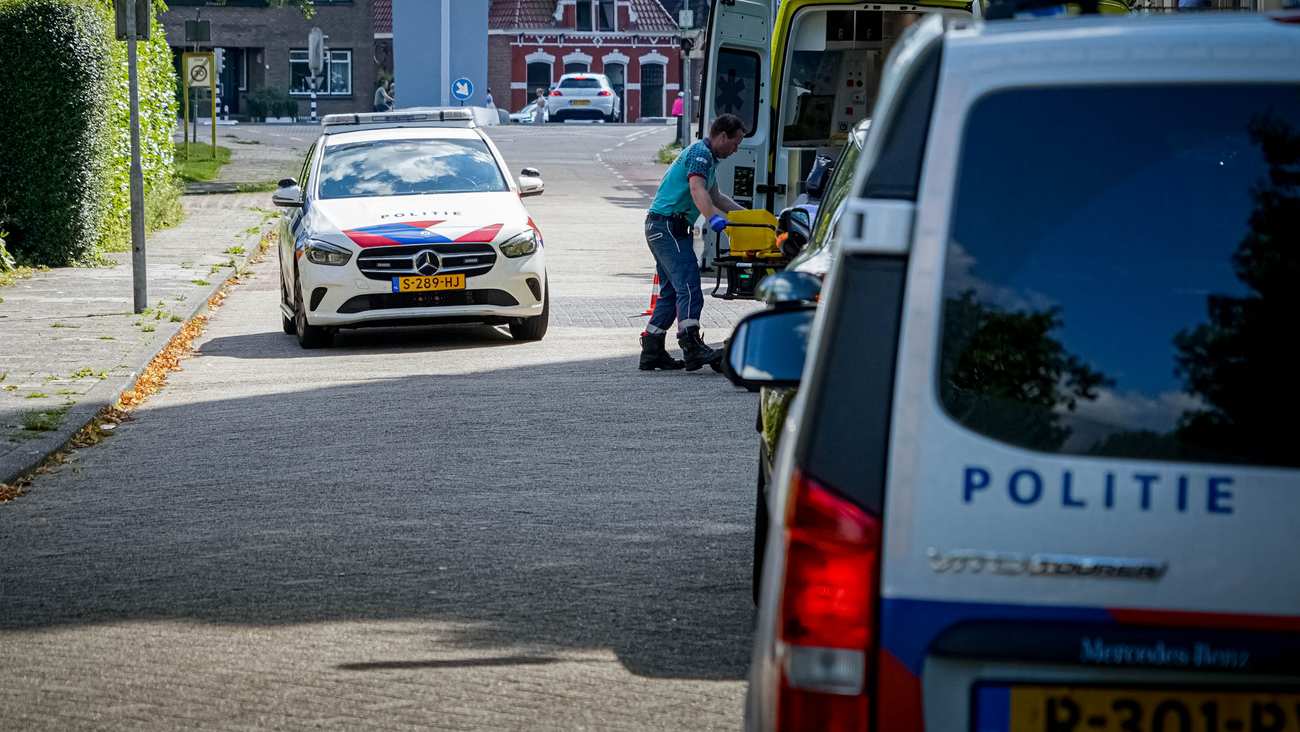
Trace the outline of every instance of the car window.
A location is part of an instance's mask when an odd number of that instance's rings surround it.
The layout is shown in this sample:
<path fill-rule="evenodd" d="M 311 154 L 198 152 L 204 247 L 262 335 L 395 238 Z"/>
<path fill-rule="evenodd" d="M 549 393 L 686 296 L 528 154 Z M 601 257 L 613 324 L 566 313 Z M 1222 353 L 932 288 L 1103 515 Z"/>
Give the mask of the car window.
<path fill-rule="evenodd" d="M 563 79 L 559 85 L 561 89 L 600 89 L 602 86 L 599 80 L 594 78 L 571 78 L 567 79 Z"/>
<path fill-rule="evenodd" d="M 761 57 L 754 52 L 725 48 L 718 51 L 712 63 L 716 64 L 712 85 L 714 108 L 717 114 L 728 113 L 738 116 L 744 122 L 747 138 L 757 133 L 758 124 Z"/>
<path fill-rule="evenodd" d="M 836 214 L 851 191 L 851 187 L 862 148 L 863 135 L 854 134 L 850 143 L 845 148 L 837 165 L 818 210 L 818 214 L 814 223 L 808 246 L 799 254 L 802 259 L 805 254 L 811 255 L 824 248 L 832 246 L 836 239 L 833 235 L 832 224 L 836 219 Z"/>
<path fill-rule="evenodd" d="M 305 191 L 309 191 L 309 181 L 311 168 L 315 150 L 319 143 L 313 143 L 306 154 L 303 166 L 300 173 L 299 182 L 300 190 Z"/>
<path fill-rule="evenodd" d="M 492 154 L 481 139 L 412 139 L 345 143 L 326 147 L 320 171 L 320 199 L 471 192 L 499 192 L 508 190 L 508 186 Z"/>
<path fill-rule="evenodd" d="M 988 96 L 975 105 L 966 124 L 945 266 L 939 395 L 946 410 L 963 425 L 990 437 L 1040 451 L 1166 460 L 1300 466 L 1290 430 L 1278 428 L 1297 413 L 1293 340 L 1300 306 L 1300 246 L 1300 86 L 1259 84 L 1014 90 Z M 1136 129 L 1132 120 L 1169 121 Z"/>

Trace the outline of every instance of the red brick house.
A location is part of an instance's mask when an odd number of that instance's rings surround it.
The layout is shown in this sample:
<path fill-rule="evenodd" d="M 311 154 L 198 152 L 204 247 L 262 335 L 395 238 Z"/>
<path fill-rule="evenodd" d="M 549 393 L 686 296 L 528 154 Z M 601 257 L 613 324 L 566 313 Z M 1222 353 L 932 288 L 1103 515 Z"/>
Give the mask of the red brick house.
<path fill-rule="evenodd" d="M 492 0 L 489 15 L 488 79 L 498 105 L 517 111 L 526 105 L 539 87 L 549 88 L 563 73 L 586 72 L 606 74 L 624 103 L 624 120 L 667 116 L 680 85 L 679 26 L 658 0 Z"/>

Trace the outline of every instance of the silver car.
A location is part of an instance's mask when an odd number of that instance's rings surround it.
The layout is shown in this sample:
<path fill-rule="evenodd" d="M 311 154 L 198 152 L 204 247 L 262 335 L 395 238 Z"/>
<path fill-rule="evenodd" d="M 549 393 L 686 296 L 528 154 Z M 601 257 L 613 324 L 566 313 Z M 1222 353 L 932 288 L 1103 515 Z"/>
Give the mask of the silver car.
<path fill-rule="evenodd" d="M 564 74 L 550 92 L 547 102 L 547 110 L 550 121 L 562 122 L 568 119 L 599 119 L 609 122 L 621 121 L 621 99 L 616 95 L 607 77 L 603 74 L 581 73 Z"/>

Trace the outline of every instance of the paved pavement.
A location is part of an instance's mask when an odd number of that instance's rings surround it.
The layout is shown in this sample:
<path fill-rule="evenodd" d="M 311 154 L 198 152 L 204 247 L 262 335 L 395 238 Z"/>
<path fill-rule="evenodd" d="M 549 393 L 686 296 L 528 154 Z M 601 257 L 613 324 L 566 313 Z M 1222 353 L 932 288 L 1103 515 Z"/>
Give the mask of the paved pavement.
<path fill-rule="evenodd" d="M 262 184 L 288 177 L 298 177 L 306 151 L 319 133 L 319 125 L 240 124 L 236 125 L 217 125 L 217 144 L 231 150 L 231 161 L 221 168 L 215 181 L 187 186 L 192 190 L 233 190 L 236 184 Z M 211 130 L 209 126 L 199 125 L 197 141 L 211 143 Z M 178 127 L 173 137 L 178 143 L 184 139 L 183 131 Z"/>
<path fill-rule="evenodd" d="M 254 250 L 265 215 L 258 207 L 270 207 L 266 194 L 185 197 L 186 220 L 178 227 L 148 235 L 146 242 L 150 310 L 141 316 L 133 314 L 131 253 L 110 254 L 113 265 L 95 268 L 57 268 L 0 289 L 0 484 L 57 446 L 107 402 L 114 401 L 119 390 L 180 327 L 180 323 L 204 303 L 215 288 Z M 44 414 L 61 428 L 39 432 L 24 428 L 34 416 Z"/>
<path fill-rule="evenodd" d="M 274 257 L 262 264 L 213 317 L 196 356 L 106 442 L 79 452 L 73 465 L 36 480 L 27 496 L 0 509 L 0 726 L 34 729 L 219 727 L 223 728 L 734 729 L 739 723 L 752 620 L 748 591 L 755 443 L 752 428 L 755 400 L 710 372 L 642 373 L 635 370 L 639 321 L 625 307 L 643 303 L 651 269 L 641 232 L 644 185 L 663 169 L 647 161 L 671 130 L 613 126 L 500 129 L 491 132 L 514 167 L 535 166 L 546 176 L 547 193 L 527 203 L 546 236 L 555 318 L 545 341 L 519 344 L 495 328 L 467 327 L 345 332 L 331 350 L 305 352 L 279 330 Z M 707 304 L 713 340 L 751 304 L 714 302 Z"/>

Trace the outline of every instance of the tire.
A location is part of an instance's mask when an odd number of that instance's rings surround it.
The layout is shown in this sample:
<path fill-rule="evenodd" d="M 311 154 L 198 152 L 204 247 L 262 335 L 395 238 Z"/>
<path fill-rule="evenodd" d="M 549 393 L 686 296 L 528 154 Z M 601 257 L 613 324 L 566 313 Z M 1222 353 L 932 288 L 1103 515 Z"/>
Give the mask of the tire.
<path fill-rule="evenodd" d="M 284 284 L 284 280 L 282 270 L 279 276 L 280 284 L 282 327 L 283 333 L 287 335 L 296 335 L 296 326 L 295 319 L 283 315 L 283 306 L 286 302 L 287 289 Z"/>
<path fill-rule="evenodd" d="M 313 326 L 308 323 L 306 316 L 306 310 L 301 293 L 300 285 L 295 284 L 294 291 L 295 333 L 300 346 L 305 349 L 314 349 L 330 346 L 332 339 L 332 334 L 327 327 Z"/>
<path fill-rule="evenodd" d="M 615 116 L 612 112 L 611 114 L 602 116 L 606 123 L 613 123 L 617 120 Z"/>
<path fill-rule="evenodd" d="M 755 607 L 759 603 L 764 562 L 769 524 L 769 518 L 766 500 L 766 450 L 761 444 L 757 474 L 754 531 L 754 542 L 752 570 L 752 597 Z"/>
<path fill-rule="evenodd" d="M 547 331 L 549 323 L 549 287 L 544 295 L 542 314 L 537 316 L 524 318 L 509 323 L 509 329 L 513 339 L 521 341 L 540 341 Z"/>

